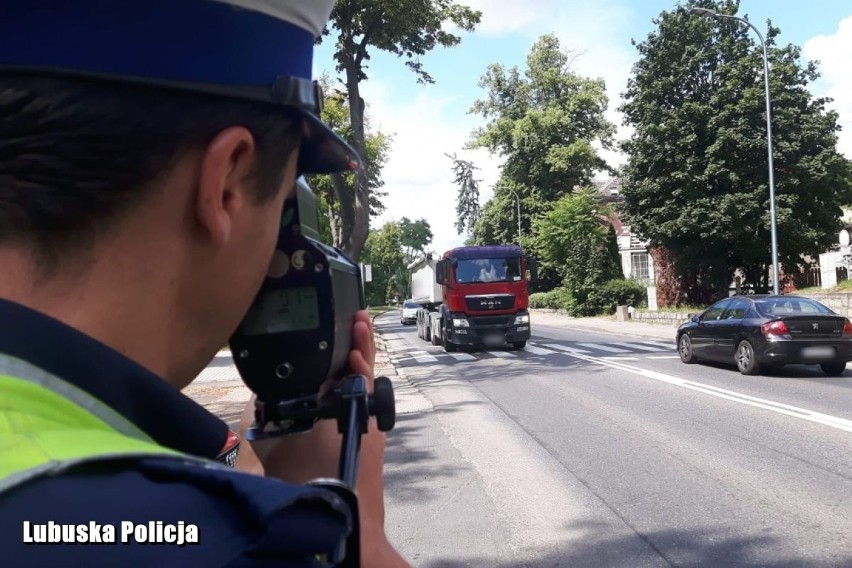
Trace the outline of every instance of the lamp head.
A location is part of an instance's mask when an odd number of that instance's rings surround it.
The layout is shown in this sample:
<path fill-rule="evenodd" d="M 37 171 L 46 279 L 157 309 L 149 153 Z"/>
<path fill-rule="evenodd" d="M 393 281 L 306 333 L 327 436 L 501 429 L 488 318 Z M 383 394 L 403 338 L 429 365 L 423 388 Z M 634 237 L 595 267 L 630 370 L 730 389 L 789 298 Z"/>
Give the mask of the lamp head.
<path fill-rule="evenodd" d="M 694 7 L 689 10 L 689 14 L 695 14 L 700 15 L 706 17 L 716 17 L 720 15 L 716 12 L 705 8 Z"/>

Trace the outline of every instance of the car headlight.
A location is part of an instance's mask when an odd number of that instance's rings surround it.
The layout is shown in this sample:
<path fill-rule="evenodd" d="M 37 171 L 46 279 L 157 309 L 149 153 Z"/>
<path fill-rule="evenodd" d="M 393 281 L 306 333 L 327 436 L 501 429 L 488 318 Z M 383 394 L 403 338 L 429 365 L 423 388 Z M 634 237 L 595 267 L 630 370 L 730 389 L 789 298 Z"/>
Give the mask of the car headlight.
<path fill-rule="evenodd" d="M 520 315 L 516 316 L 514 323 L 515 325 L 528 324 L 530 320 L 528 315 L 524 314 L 526 315 Z"/>
<path fill-rule="evenodd" d="M 453 318 L 452 322 L 454 327 L 469 327 L 469 321 L 463 318 Z"/>

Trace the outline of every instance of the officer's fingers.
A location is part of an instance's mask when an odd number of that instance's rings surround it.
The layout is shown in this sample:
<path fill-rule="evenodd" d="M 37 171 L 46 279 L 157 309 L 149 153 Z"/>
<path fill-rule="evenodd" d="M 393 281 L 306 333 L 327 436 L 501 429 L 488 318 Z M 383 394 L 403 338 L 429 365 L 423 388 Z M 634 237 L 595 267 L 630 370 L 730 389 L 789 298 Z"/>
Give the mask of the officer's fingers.
<path fill-rule="evenodd" d="M 359 351 L 363 354 L 364 358 L 372 367 L 375 361 L 375 354 L 376 352 L 373 334 L 369 324 L 362 321 L 356 321 L 353 327 L 353 342 L 352 346 L 353 350 Z"/>
<path fill-rule="evenodd" d="M 366 326 L 367 332 L 367 336 L 370 352 L 374 354 L 376 350 L 374 330 L 371 317 L 366 310 L 362 310 L 356 313 L 353 329 L 362 326 Z"/>
<path fill-rule="evenodd" d="M 349 356 L 349 366 L 352 373 L 358 375 L 364 376 L 367 380 L 369 390 L 372 391 L 374 372 L 373 365 L 367 362 L 362 353 L 357 350 L 351 350 Z"/>

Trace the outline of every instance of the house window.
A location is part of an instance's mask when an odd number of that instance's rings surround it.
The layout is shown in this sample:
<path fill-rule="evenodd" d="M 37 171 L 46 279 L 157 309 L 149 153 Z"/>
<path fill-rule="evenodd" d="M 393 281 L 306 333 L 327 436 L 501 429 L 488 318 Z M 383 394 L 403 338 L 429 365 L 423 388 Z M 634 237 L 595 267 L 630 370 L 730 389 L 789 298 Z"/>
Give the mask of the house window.
<path fill-rule="evenodd" d="M 641 280 L 650 280 L 649 271 L 649 256 L 647 252 L 633 252 L 631 255 L 631 276 L 636 279 Z"/>

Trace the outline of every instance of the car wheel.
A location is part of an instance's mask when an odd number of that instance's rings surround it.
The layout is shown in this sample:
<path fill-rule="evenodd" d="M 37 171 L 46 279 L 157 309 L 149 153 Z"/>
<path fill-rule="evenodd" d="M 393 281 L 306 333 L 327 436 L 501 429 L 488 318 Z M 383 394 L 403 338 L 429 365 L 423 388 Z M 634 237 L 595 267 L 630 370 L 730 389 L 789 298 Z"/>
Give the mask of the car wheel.
<path fill-rule="evenodd" d="M 698 359 L 695 357 L 691 343 L 691 338 L 685 333 L 683 333 L 678 340 L 678 351 L 681 361 L 686 364 L 694 364 Z"/>
<path fill-rule="evenodd" d="M 749 341 L 743 340 L 738 345 L 735 357 L 736 363 L 739 370 L 743 375 L 756 375 L 760 373 L 760 367 L 756 359 L 756 355 L 752 345 Z"/>
<path fill-rule="evenodd" d="M 831 363 L 819 364 L 824 373 L 828 376 L 834 377 L 839 376 L 843 373 L 846 367 L 846 362 L 837 362 Z"/>
<path fill-rule="evenodd" d="M 513 347 L 517 350 L 524 349 L 526 345 L 526 341 L 517 341 L 519 342 L 514 342 L 512 343 Z"/>

